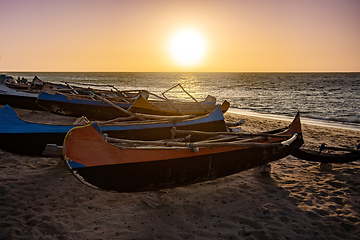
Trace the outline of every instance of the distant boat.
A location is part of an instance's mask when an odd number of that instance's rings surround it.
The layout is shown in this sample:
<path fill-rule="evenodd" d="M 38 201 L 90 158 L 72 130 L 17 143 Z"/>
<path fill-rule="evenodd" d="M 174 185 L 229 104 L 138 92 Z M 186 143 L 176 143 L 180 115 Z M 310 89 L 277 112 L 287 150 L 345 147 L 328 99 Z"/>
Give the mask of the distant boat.
<path fill-rule="evenodd" d="M 71 129 L 65 138 L 63 147 L 65 161 L 72 173 L 83 183 L 101 189 L 122 192 L 130 192 L 154 190 L 176 187 L 213 179 L 233 174 L 280 159 L 290 154 L 292 147 L 299 147 L 303 144 L 300 119 L 298 114 L 289 127 L 260 134 L 253 138 L 244 138 L 245 134 L 240 134 L 238 139 L 232 135 L 232 142 L 228 136 L 225 141 L 219 141 L 213 140 L 205 142 L 194 142 L 188 143 L 165 141 L 156 141 L 146 142 L 106 138 L 110 142 L 117 142 L 118 146 L 109 143 L 102 137 L 100 129 L 96 123 Z"/>
<path fill-rule="evenodd" d="M 291 155 L 292 155 L 300 159 L 317 162 L 324 163 L 345 163 L 360 160 L 360 151 L 359 149 L 355 149 L 335 147 L 327 147 L 323 143 L 318 151 L 309 149 L 300 148 L 296 148 L 292 149 Z M 326 152 L 322 150 L 327 149 L 332 151 L 330 152 Z"/>
<path fill-rule="evenodd" d="M 13 107 L 34 110 L 46 110 L 46 108 L 39 106 L 37 103 L 39 93 L 41 93 L 43 89 L 49 92 L 56 92 L 75 95 L 83 95 L 91 92 L 99 95 L 104 94 L 110 98 L 117 98 L 130 100 L 137 94 L 136 91 L 118 91 L 114 86 L 108 85 L 97 85 L 78 83 L 75 85 L 71 85 L 67 82 L 63 83 L 58 83 L 44 82 L 35 76 L 31 83 L 27 79 L 21 78 L 17 79 L 11 76 L 4 75 L 0 75 L 0 104 L 4 105 L 8 104 Z M 112 90 L 99 89 L 104 86 L 111 87 Z M 148 92 L 143 90 L 141 91 L 143 96 L 147 97 Z M 90 89 L 89 85 L 95 87 Z"/>
<path fill-rule="evenodd" d="M 19 118 L 14 110 L 8 104 L 0 109 L 0 148 L 13 153 L 29 155 L 41 155 L 48 144 L 54 144 L 62 146 L 65 135 L 72 128 L 76 125 L 62 125 L 38 123 L 23 120 Z M 179 129 L 209 131 L 226 131 L 226 126 L 224 121 L 224 117 L 220 108 L 218 108 L 210 114 L 204 116 L 185 119 L 181 117 L 171 117 L 167 120 L 139 121 L 132 121 L 117 123 L 104 123 L 100 125 L 101 130 L 109 136 L 118 138 L 152 140 L 171 138 L 170 128 L 175 127 Z"/>
<path fill-rule="evenodd" d="M 40 80 L 35 77 L 32 83 L 28 83 L 26 79 L 18 81 L 18 80 L 10 76 L 0 75 L 0 104 L 4 105 L 8 104 L 12 106 L 12 107 L 28 109 L 35 110 L 45 110 L 37 105 L 36 102 L 38 95 L 41 90 L 42 86 Z"/>

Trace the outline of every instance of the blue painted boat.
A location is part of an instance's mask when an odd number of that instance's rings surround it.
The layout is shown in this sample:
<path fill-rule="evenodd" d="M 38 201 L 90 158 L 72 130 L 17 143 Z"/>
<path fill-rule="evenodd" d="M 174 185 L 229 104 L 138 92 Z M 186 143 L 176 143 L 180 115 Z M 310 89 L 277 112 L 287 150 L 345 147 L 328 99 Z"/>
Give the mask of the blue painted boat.
<path fill-rule="evenodd" d="M 77 117 L 85 116 L 89 119 L 96 120 L 108 120 L 120 117 L 126 117 L 133 113 L 139 113 L 155 115 L 166 115 L 170 116 L 183 115 L 205 115 L 215 110 L 217 107 L 215 98 L 211 97 L 202 102 L 191 102 L 173 101 L 163 98 L 159 100 L 148 100 L 149 92 L 145 91 L 140 91 L 135 95 L 130 98 L 120 98 L 117 96 L 111 96 L 108 94 L 101 96 L 90 91 L 80 91 L 77 95 L 60 92 L 45 87 L 39 95 L 36 103 L 43 108 L 51 112 L 56 114 Z M 230 105 L 228 101 L 224 101 L 221 106 L 224 114 L 227 111 Z"/>
<path fill-rule="evenodd" d="M 0 148 L 13 153 L 29 155 L 41 155 L 48 144 L 54 144 L 62 146 L 64 138 L 67 132 L 76 125 L 61 125 L 38 123 L 27 121 L 20 119 L 15 111 L 8 105 L 0 109 Z M 110 137 L 130 139 L 149 140 L 155 140 L 171 138 L 170 131 L 172 127 L 185 130 L 214 131 L 226 131 L 226 127 L 223 114 L 219 106 L 215 111 L 205 116 L 197 117 L 180 121 L 159 120 L 149 121 L 132 121 L 109 124 L 100 124 L 100 129 Z"/>
<path fill-rule="evenodd" d="M 77 117 L 85 116 L 90 119 L 103 120 L 107 120 L 112 119 L 118 117 L 122 117 L 129 116 L 119 111 L 112 106 L 108 104 L 92 98 L 89 94 L 77 96 L 77 95 L 66 94 L 57 92 L 51 93 L 46 91 L 42 91 L 39 95 L 37 100 L 37 104 L 43 108 L 53 113 L 61 115 Z M 119 102 L 121 103 L 113 103 L 122 108 L 127 109 L 131 106 L 131 103 Z"/>

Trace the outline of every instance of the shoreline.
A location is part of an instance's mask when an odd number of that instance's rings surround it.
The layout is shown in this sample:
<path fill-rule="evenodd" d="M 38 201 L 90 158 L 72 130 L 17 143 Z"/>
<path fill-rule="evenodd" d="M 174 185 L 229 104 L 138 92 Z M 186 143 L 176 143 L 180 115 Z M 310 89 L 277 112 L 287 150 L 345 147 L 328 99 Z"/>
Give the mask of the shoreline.
<path fill-rule="evenodd" d="M 300 112 L 301 119 L 302 123 L 312 125 L 324 127 L 330 127 L 343 129 L 355 131 L 360 131 L 360 124 L 353 123 L 339 122 L 327 120 L 309 118 L 307 117 L 302 117 Z M 270 114 L 264 113 L 260 113 L 253 111 L 249 110 L 245 110 L 233 108 L 231 108 L 226 112 L 229 113 L 236 114 L 245 116 L 258 117 L 271 119 L 283 121 L 290 121 L 296 116 L 293 117 L 281 115 Z"/>
<path fill-rule="evenodd" d="M 323 142 L 328 146 L 334 146 L 351 148 L 355 148 L 360 142 L 360 136 L 359 131 L 326 126 L 315 125 L 303 122 L 301 117 L 302 129 L 304 141 L 304 147 L 314 149 L 318 149 Z M 285 120 L 281 120 L 259 116 L 242 115 L 237 113 L 228 112 L 224 115 L 227 120 L 236 122 L 238 119 L 242 119 L 246 122 L 240 127 L 245 131 L 254 132 L 258 132 L 270 130 L 278 128 L 284 127 L 291 122 L 292 118 L 287 121 Z"/>
<path fill-rule="evenodd" d="M 252 169 L 229 176 L 209 181 L 157 192 L 119 193 L 103 191 L 87 186 L 76 179 L 66 167 L 62 158 L 21 156 L 0 150 L 0 164 L 1 168 L 0 183 L 0 239 L 161 239 L 247 239 L 307 239 L 334 240 L 347 239 L 354 240 L 360 238 L 360 161 L 344 164 L 333 164 L 332 170 L 323 171 L 319 168 L 319 164 L 302 160 L 289 156 L 271 163 L 271 174 L 262 176 L 255 175 Z M 319 142 L 324 141 L 331 145 L 338 144 L 342 145 L 360 142 L 360 135 L 350 136 L 358 131 L 342 130 L 303 124 L 304 139 L 306 146 L 318 147 Z M 226 113 L 225 118 L 230 121 L 246 120 L 240 127 L 245 131 L 255 132 L 276 129 L 287 125 L 292 121 L 284 121 Z M 142 198 L 161 194 L 161 204 L 157 207 L 149 206 Z M 44 120 L 52 115 L 37 112 L 32 114 L 34 118 Z M 28 111 L 21 111 L 20 115 L 30 117 Z"/>

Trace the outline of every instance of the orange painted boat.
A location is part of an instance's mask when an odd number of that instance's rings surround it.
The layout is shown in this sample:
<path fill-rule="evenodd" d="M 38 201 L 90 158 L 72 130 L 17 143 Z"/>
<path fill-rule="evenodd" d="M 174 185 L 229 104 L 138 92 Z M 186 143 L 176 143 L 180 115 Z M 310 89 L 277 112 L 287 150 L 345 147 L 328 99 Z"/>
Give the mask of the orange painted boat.
<path fill-rule="evenodd" d="M 102 137 L 101 132 L 96 123 L 80 127 L 76 127 L 69 131 L 64 141 L 63 150 L 64 159 L 71 172 L 81 181 L 86 184 L 100 189 L 124 192 L 144 191 L 175 187 L 218 178 L 233 174 L 280 159 L 290 154 L 292 147 L 299 147 L 303 144 L 300 119 L 298 114 L 293 122 L 285 128 L 259 134 L 255 137 L 244 139 L 244 134 L 239 133 L 242 139 L 220 142 L 201 142 L 187 143 L 164 141 L 147 141 L 115 140 L 121 142 L 122 146 L 111 144 Z M 124 147 L 130 141 L 138 147 Z M 148 146 L 154 144 L 163 146 Z M 236 135 L 236 133 L 224 133 Z"/>

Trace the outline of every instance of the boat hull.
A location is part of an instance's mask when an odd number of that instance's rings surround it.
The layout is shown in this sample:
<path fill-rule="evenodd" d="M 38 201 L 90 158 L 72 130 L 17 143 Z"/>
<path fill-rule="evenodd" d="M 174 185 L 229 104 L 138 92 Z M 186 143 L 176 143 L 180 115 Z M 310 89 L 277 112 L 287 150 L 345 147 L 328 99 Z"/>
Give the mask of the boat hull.
<path fill-rule="evenodd" d="M 108 120 L 113 119 L 119 117 L 127 117 L 128 115 L 109 105 L 108 104 L 93 100 L 72 98 L 58 93 L 53 94 L 43 91 L 38 95 L 37 104 L 43 108 L 53 113 L 61 115 L 77 117 L 85 116 L 89 119 L 98 120 Z M 127 104 L 115 104 L 127 110 L 132 104 Z"/>
<path fill-rule="evenodd" d="M 44 109 L 36 104 L 38 93 L 30 93 L 24 92 L 20 90 L 16 90 L 8 87 L 4 84 L 0 84 L 0 104 L 5 105 L 7 104 L 13 107 L 34 110 L 44 110 Z"/>
<path fill-rule="evenodd" d="M 340 154 L 334 153 L 328 153 L 311 150 L 295 148 L 291 150 L 291 155 L 292 155 L 297 158 L 309 161 L 324 163 L 345 163 L 360 160 L 360 152 L 359 150 L 355 150 L 345 153 Z"/>
<path fill-rule="evenodd" d="M 73 169 L 75 176 L 82 179 L 88 184 L 95 186 L 101 189 L 122 192 L 131 192 L 155 190 L 166 188 L 171 188 L 219 178 L 233 174 L 280 159 L 290 154 L 290 150 L 283 147 L 275 147 L 270 149 L 252 148 L 245 148 L 232 151 L 181 158 L 172 158 L 159 161 L 144 162 L 108 165 L 80 168 Z M 272 153 L 270 156 L 269 151 Z"/>
<path fill-rule="evenodd" d="M 303 144 L 300 120 L 298 115 L 289 128 L 270 132 L 274 134 L 279 134 L 279 137 L 272 137 L 268 139 L 256 140 L 250 145 L 233 146 L 226 143 L 222 146 L 202 147 L 195 150 L 194 145 L 188 144 L 184 147 L 174 148 L 165 147 L 157 148 L 131 148 L 115 146 L 106 142 L 100 134 L 100 130 L 96 124 L 74 128 L 67 135 L 64 141 L 64 159 L 70 170 L 81 182 L 94 187 L 106 190 L 122 192 L 130 192 L 145 191 L 176 187 L 214 179 L 230 175 L 283 158 L 291 153 L 291 148 L 295 147 L 299 148 Z M 286 144 L 282 135 L 287 136 L 295 134 Z"/>
<path fill-rule="evenodd" d="M 108 120 L 120 117 L 128 117 L 128 114 L 109 104 L 101 101 L 89 98 L 89 96 L 80 98 L 75 95 L 60 94 L 55 92 L 42 91 L 39 95 L 36 103 L 43 108 L 51 112 L 62 115 L 77 117 L 85 116 L 89 119 L 96 120 Z M 117 106 L 130 111 L 130 113 L 142 113 L 154 115 L 172 116 L 179 115 L 205 115 L 215 110 L 219 105 L 204 103 L 197 103 L 191 102 L 187 103 L 183 102 L 176 103 L 177 108 L 182 110 L 177 110 L 174 104 L 170 104 L 170 102 L 164 101 L 149 101 L 140 95 L 134 103 L 114 102 L 111 103 Z M 230 104 L 226 101 L 221 105 L 223 113 L 227 111 Z"/>
<path fill-rule="evenodd" d="M 63 141 L 68 131 L 75 127 L 74 125 L 66 125 L 44 124 L 24 121 L 17 117 L 16 112 L 8 105 L 0 109 L 0 148 L 6 151 L 18 154 L 40 156 L 48 144 L 55 144 L 61 146 L 63 145 Z M 167 139 L 171 137 L 170 131 L 172 127 L 185 130 L 220 131 L 226 131 L 226 127 L 221 109 L 217 109 L 212 113 L 206 116 L 177 122 L 161 121 L 148 122 L 121 123 L 109 125 L 100 125 L 101 130 L 110 137 L 119 138 L 131 139 L 150 140 Z"/>

